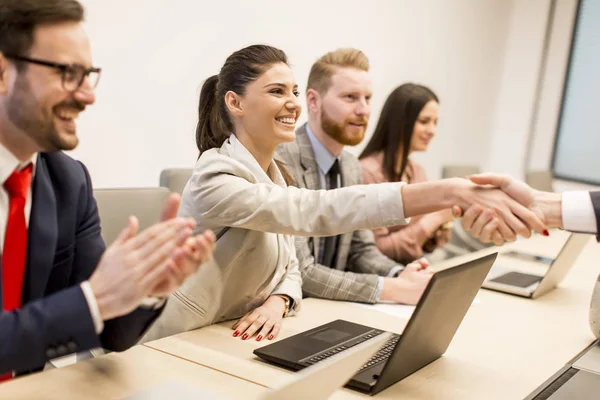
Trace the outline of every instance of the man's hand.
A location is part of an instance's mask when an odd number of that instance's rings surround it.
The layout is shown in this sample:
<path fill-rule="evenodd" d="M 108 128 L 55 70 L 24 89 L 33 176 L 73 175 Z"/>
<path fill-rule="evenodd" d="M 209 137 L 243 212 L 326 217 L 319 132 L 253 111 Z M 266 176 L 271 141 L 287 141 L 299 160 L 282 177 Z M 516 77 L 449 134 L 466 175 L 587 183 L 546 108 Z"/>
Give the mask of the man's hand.
<path fill-rule="evenodd" d="M 211 230 L 207 230 L 197 235 L 189 238 L 179 247 L 175 251 L 171 260 L 170 259 L 166 266 L 168 272 L 162 281 L 155 286 L 149 294 L 153 297 L 166 297 L 180 287 L 187 278 L 196 273 L 201 265 L 209 260 L 213 251 L 216 239 L 214 234 Z M 161 216 L 161 222 L 170 220 L 176 217 L 180 202 L 180 196 L 177 194 L 172 194 L 164 204 Z"/>
<path fill-rule="evenodd" d="M 509 176 L 497 174 L 481 174 L 470 177 L 472 182 L 490 188 L 498 188 L 525 207 L 548 227 L 562 227 L 561 206 L 561 194 L 543 192 L 533 189 L 523 182 L 516 180 Z M 489 211 L 477 206 L 473 206 L 465 211 L 463 219 L 463 226 L 465 230 L 470 231 L 472 235 L 485 243 L 492 241 L 497 245 L 503 244 L 505 239 L 498 229 L 498 219 Z M 549 231 L 534 229 L 547 236 Z M 523 236 L 529 238 L 529 234 Z M 533 228 L 530 224 L 529 228 Z"/>
<path fill-rule="evenodd" d="M 562 223 L 561 194 L 555 193 L 543 192 L 532 188 L 525 183 L 515 179 L 507 175 L 493 174 L 478 174 L 470 177 L 471 182 L 481 185 L 490 185 L 498 188 L 527 208 L 533 212 L 549 227 L 562 227 Z"/>
<path fill-rule="evenodd" d="M 212 254 L 215 242 L 215 236 L 212 231 L 208 230 L 193 237 L 188 238 L 183 245 L 175 249 L 172 259 L 168 261 L 167 265 L 168 273 L 163 280 L 152 289 L 149 296 L 156 297 L 166 297 L 180 287 L 186 279 L 196 273 L 201 265 L 209 260 Z"/>
<path fill-rule="evenodd" d="M 384 285 L 380 300 L 412 305 L 416 305 L 434 273 L 429 268 L 429 263 L 424 257 L 407 265 L 396 278 L 384 278 Z"/>
<path fill-rule="evenodd" d="M 134 217 L 130 217 L 128 224 L 121 232 L 115 241 L 107 248 L 89 282 L 95 297 L 103 320 L 108 320 L 128 313 L 134 310 L 166 276 L 169 272 L 168 265 L 177 247 L 182 246 L 190 236 L 195 223 L 194 219 L 184 218 L 173 219 L 156 224 L 137 235 L 138 227 L 138 220 Z"/>
<path fill-rule="evenodd" d="M 447 209 L 424 215 L 419 221 L 429 238 L 421 245 L 423 251 L 430 253 L 436 249 L 445 245 L 449 242 L 452 230 L 444 228 L 444 225 L 461 216 L 463 211 L 458 207 L 456 206 L 451 209 Z"/>
<path fill-rule="evenodd" d="M 454 191 L 458 204 L 465 212 L 463 218 L 463 227 L 475 237 L 486 243 L 492 241 L 497 245 L 502 244 L 507 241 L 511 242 L 515 240 L 517 234 L 527 238 L 531 236 L 531 229 L 543 234 L 547 230 L 542 214 L 538 213 L 517 201 L 505 193 L 498 187 L 487 185 L 474 185 L 468 181 L 462 184 Z M 525 202 L 529 198 L 520 198 Z"/>
<path fill-rule="evenodd" d="M 451 178 L 442 180 L 405 185 L 401 186 L 401 193 L 404 211 L 404 215 L 408 217 L 425 214 L 458 205 L 463 212 L 474 206 L 481 213 L 486 212 L 491 222 L 495 223 L 499 234 L 498 238 L 500 242 L 516 240 L 517 234 L 527 237 L 531 236 L 531 229 L 541 233 L 546 230 L 546 226 L 535 213 L 512 198 L 496 187 L 477 185 L 467 179 L 457 178 Z"/>
<path fill-rule="evenodd" d="M 444 227 L 440 227 L 424 244 L 422 248 L 424 252 L 431 253 L 437 249 L 442 247 L 449 243 L 452 234 L 452 230 Z"/>

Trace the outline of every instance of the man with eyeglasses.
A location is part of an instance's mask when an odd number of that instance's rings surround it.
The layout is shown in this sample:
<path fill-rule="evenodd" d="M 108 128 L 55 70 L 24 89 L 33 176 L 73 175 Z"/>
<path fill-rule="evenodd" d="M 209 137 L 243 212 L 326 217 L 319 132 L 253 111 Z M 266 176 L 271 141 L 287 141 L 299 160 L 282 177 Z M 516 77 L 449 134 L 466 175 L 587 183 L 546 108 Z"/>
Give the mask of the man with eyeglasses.
<path fill-rule="evenodd" d="M 137 235 L 137 220 L 132 216 L 115 242 L 106 249 L 101 236 L 100 222 L 89 176 L 85 166 L 61 152 L 75 148 L 78 143 L 76 120 L 79 114 L 95 102 L 94 89 L 99 79 L 101 69 L 93 67 L 88 39 L 82 27 L 84 12 L 77 0 L 0 0 L 0 184 L 0 381 L 11 379 L 14 375 L 40 369 L 49 359 L 97 347 L 121 351 L 133 346 L 162 310 L 165 298 L 173 291 L 209 257 L 214 244 L 212 231 L 191 237 L 195 221 L 175 218 L 180 198 L 174 194 L 165 205 L 161 222 Z"/>

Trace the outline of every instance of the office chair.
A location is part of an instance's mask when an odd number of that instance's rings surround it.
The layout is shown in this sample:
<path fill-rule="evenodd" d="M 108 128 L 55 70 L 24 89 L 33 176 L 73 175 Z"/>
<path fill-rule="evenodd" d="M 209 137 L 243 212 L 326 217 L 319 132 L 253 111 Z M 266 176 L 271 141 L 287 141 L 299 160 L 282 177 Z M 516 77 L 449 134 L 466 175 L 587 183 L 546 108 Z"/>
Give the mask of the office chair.
<path fill-rule="evenodd" d="M 159 182 L 159 186 L 168 188 L 172 192 L 181 194 L 187 182 L 190 178 L 193 170 L 190 168 L 169 168 L 161 171 Z"/>
<path fill-rule="evenodd" d="M 145 229 L 156 223 L 160 218 L 163 205 L 171 193 L 167 188 L 158 187 L 154 188 L 94 189 L 94 196 L 97 202 L 101 226 L 102 230 L 101 235 L 107 246 L 113 242 L 126 225 L 129 216 L 134 215 L 139 219 L 139 232 Z M 76 354 L 76 359 L 77 362 L 105 354 L 104 349 L 98 348 Z"/>
<path fill-rule="evenodd" d="M 443 167 L 442 168 L 442 178 L 463 177 L 467 177 L 467 176 L 480 173 L 480 167 L 475 165 L 448 165 Z"/>
<path fill-rule="evenodd" d="M 167 188 L 153 188 L 95 189 L 94 193 L 98 206 L 102 230 L 102 236 L 107 246 L 113 242 L 121 231 L 127 225 L 127 220 L 130 215 L 135 215 L 139 221 L 139 231 L 146 229 L 158 221 L 160 217 L 163 205 L 171 193 Z"/>

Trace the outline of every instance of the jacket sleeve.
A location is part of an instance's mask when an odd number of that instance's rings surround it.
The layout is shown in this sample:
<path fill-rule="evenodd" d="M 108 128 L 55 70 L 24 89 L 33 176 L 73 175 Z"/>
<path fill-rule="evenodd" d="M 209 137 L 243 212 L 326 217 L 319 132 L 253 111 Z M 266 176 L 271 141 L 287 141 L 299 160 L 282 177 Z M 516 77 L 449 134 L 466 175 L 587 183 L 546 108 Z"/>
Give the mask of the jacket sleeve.
<path fill-rule="evenodd" d="M 290 259 L 285 274 L 273 291 L 272 294 L 281 294 L 289 296 L 293 299 L 294 302 L 292 310 L 290 310 L 291 314 L 299 310 L 300 308 L 302 297 L 302 277 L 299 268 L 299 264 L 294 245 L 294 237 L 291 236 L 287 238 L 290 249 Z"/>
<path fill-rule="evenodd" d="M 29 302 L 19 309 L 9 312 L 0 312 L 0 375 L 11 371 L 24 372 L 41 368 L 48 360 L 61 356 L 101 346 L 110 350 L 123 350 L 135 344 L 142 333 L 159 314 L 161 310 L 152 310 L 138 309 L 126 316 L 105 322 L 105 326 L 100 338 L 96 333 L 88 305 L 79 283 L 89 279 L 106 248 L 100 234 L 100 223 L 95 200 L 93 199 L 91 185 L 87 172 L 82 165 L 85 174 L 86 184 L 81 186 L 77 212 L 77 224 L 74 255 L 70 265 L 71 270 L 65 279 L 65 288 L 42 298 Z"/>
<path fill-rule="evenodd" d="M 351 244 L 351 249 L 347 264 L 347 269 L 359 273 L 375 274 L 379 276 L 388 276 L 393 268 L 398 267 L 399 264 L 384 254 L 377 246 L 372 232 L 367 230 L 358 230 L 353 233 Z"/>
<path fill-rule="evenodd" d="M 350 301 L 368 303 L 375 303 L 377 300 L 378 276 L 374 274 L 368 274 L 337 270 L 317 263 L 312 254 L 306 237 L 296 237 L 296 250 L 299 262 L 300 271 L 302 276 L 302 288 L 304 296 L 309 297 L 314 297 L 335 300 Z"/>
<path fill-rule="evenodd" d="M 191 193 L 187 203 L 194 217 L 206 228 L 229 226 L 267 232 L 304 236 L 329 236 L 361 229 L 370 229 L 375 227 L 405 224 L 401 194 L 401 183 L 390 183 L 378 185 L 360 185 L 333 190 L 310 190 L 293 187 L 282 187 L 272 184 L 257 183 L 251 172 L 239 163 L 225 156 L 206 157 L 204 163 L 196 167 L 189 189 Z"/>

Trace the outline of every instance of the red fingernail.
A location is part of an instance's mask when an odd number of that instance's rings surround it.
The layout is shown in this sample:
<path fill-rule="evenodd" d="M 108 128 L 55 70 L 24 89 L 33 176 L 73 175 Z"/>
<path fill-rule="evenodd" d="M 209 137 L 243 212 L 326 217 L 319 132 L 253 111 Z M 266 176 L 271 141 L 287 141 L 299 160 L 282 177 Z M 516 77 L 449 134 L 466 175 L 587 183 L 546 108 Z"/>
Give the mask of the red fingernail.
<path fill-rule="evenodd" d="M 548 230 L 544 230 L 543 235 L 545 236 L 549 236 L 549 231 Z"/>
<path fill-rule="evenodd" d="M 271 334 L 268 338 L 269 340 L 273 340 L 274 336 L 274 335 Z"/>
<path fill-rule="evenodd" d="M 257 337 L 257 341 L 263 340 L 261 339 L 264 338 L 260 335 Z"/>
<path fill-rule="evenodd" d="M 248 338 L 248 334 L 245 333 L 242 337 L 242 340 L 246 340 Z"/>
<path fill-rule="evenodd" d="M 236 330 L 233 334 L 234 337 L 237 337 L 239 335 L 239 331 Z"/>

